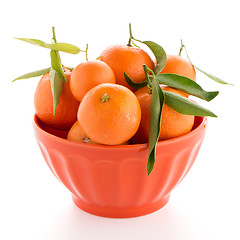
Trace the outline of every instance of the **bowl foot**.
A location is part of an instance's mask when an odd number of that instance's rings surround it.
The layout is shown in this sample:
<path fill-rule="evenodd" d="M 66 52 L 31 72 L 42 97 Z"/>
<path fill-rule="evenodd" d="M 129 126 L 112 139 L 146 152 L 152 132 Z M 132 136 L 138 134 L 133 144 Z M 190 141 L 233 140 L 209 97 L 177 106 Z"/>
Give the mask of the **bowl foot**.
<path fill-rule="evenodd" d="M 112 218 L 128 218 L 137 217 L 149 214 L 154 212 L 162 208 L 168 203 L 170 196 L 171 195 L 169 195 L 164 198 L 154 203 L 146 205 L 147 206 L 137 207 L 118 207 L 120 208 L 114 207 L 100 206 L 89 204 L 86 203 L 79 199 L 74 196 L 72 197 L 74 202 L 77 207 L 86 212 L 97 216 Z"/>

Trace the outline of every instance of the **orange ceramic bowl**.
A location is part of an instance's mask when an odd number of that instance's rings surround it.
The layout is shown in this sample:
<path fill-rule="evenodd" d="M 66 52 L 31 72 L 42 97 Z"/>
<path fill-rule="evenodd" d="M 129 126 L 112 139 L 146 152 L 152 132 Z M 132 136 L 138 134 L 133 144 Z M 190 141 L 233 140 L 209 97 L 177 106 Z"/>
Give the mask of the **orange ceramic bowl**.
<path fill-rule="evenodd" d="M 146 167 L 148 154 L 148 144 L 123 145 L 117 146 L 92 145 L 74 142 L 65 139 L 67 132 L 52 129 L 43 125 L 35 115 L 34 120 L 34 130 L 36 138 L 42 153 L 49 167 L 55 176 L 69 189 L 72 194 L 74 203 L 81 209 L 92 214 L 100 216 L 116 218 L 134 217 L 148 214 L 160 209 L 168 203 L 170 194 L 174 187 L 179 184 L 186 175 L 194 162 L 199 150 L 205 134 L 206 129 L 207 119 L 202 117 L 195 117 L 195 122 L 192 132 L 179 137 L 159 142 L 157 146 L 156 160 L 154 168 L 151 174 L 147 175 Z"/>

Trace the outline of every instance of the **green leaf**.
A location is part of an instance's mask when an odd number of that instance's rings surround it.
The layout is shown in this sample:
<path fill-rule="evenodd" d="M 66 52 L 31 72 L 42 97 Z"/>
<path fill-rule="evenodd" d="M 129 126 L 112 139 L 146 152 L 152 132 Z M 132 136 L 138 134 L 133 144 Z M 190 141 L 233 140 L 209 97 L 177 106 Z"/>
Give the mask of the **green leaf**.
<path fill-rule="evenodd" d="M 46 43 L 42 41 L 37 39 L 23 38 L 15 38 L 15 39 L 27 42 L 38 46 L 45 47 L 46 45 Z"/>
<path fill-rule="evenodd" d="M 51 64 L 52 68 L 62 76 L 65 82 L 67 82 L 67 80 L 63 70 L 60 57 L 58 52 L 53 50 L 52 49 L 50 53 L 51 59 Z"/>
<path fill-rule="evenodd" d="M 77 54 L 81 51 L 78 47 L 71 44 L 65 43 L 55 43 L 48 46 L 50 46 L 49 48 L 53 50 L 69 53 L 73 54 Z"/>
<path fill-rule="evenodd" d="M 50 80 L 51 84 L 51 88 L 53 96 L 53 113 L 55 116 L 55 111 L 57 106 L 59 102 L 60 97 L 63 89 L 63 82 L 64 80 L 61 74 L 58 73 L 58 72 L 51 68 L 49 75 Z"/>
<path fill-rule="evenodd" d="M 26 79 L 36 77 L 41 76 L 49 72 L 51 68 L 46 68 L 44 69 L 43 69 L 32 72 L 25 74 L 16 78 L 11 82 L 13 82 L 17 80 Z"/>
<path fill-rule="evenodd" d="M 147 81 L 139 82 L 137 83 L 132 81 L 132 80 L 124 71 L 124 77 L 126 82 L 127 82 L 129 86 L 135 89 L 139 89 L 146 86 L 147 85 Z"/>
<path fill-rule="evenodd" d="M 230 85 L 234 85 L 230 83 L 228 83 L 217 77 L 204 71 L 192 64 L 195 68 L 210 78 L 216 82 L 217 82 L 221 84 Z"/>
<path fill-rule="evenodd" d="M 189 115 L 198 116 L 202 116 L 217 117 L 214 113 L 207 109 L 195 103 L 187 98 L 171 92 L 165 91 L 163 90 L 165 97 L 165 103 L 170 107 L 176 111 L 182 114 Z"/>
<path fill-rule="evenodd" d="M 160 74 L 156 75 L 156 80 L 157 78 L 158 82 L 169 86 L 180 90 L 189 94 L 197 97 L 207 101 L 210 101 L 216 97 L 219 93 L 218 91 L 210 92 L 204 91 L 199 84 L 198 84 L 194 81 L 186 77 L 174 74 L 166 73 L 162 73 L 164 74 Z"/>
<path fill-rule="evenodd" d="M 156 146 L 159 138 L 160 130 L 161 117 L 162 113 L 162 109 L 164 102 L 164 95 L 157 80 L 154 78 L 152 82 L 152 95 L 150 109 L 149 131 L 149 153 L 147 165 L 147 170 L 148 176 L 152 171 L 154 166 L 155 160 L 156 150 Z"/>
<path fill-rule="evenodd" d="M 234 84 L 228 83 L 217 77 L 202 70 L 192 63 L 192 61 L 191 61 L 187 51 L 186 47 L 183 43 L 181 39 L 181 48 L 179 54 L 180 55 L 183 48 L 185 49 L 186 54 L 189 61 L 193 66 L 195 68 L 199 71 L 201 72 L 216 82 L 220 83 L 221 84 L 225 84 L 232 85 Z"/>
<path fill-rule="evenodd" d="M 14 38 L 25 42 L 27 42 L 31 44 L 39 46 L 53 50 L 58 51 L 74 54 L 78 54 L 81 50 L 77 47 L 71 44 L 65 43 L 58 43 L 48 44 L 42 41 L 37 39 L 23 38 Z"/>
<path fill-rule="evenodd" d="M 157 74 L 161 72 L 165 66 L 166 65 L 167 57 L 165 50 L 159 45 L 154 42 L 150 41 L 142 41 L 142 43 L 143 43 L 149 47 L 153 53 L 157 61 L 157 63 L 156 67 L 154 71 L 155 74 Z"/>

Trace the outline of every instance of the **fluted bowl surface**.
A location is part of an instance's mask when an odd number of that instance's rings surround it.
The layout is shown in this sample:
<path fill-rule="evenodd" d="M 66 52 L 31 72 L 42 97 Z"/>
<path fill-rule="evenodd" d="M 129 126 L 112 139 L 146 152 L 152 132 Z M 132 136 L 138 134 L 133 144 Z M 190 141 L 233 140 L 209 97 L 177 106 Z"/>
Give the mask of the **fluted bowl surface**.
<path fill-rule="evenodd" d="M 147 174 L 146 167 L 148 152 L 148 144 L 123 145 L 117 146 L 93 145 L 74 142 L 65 139 L 67 132 L 58 130 L 51 129 L 40 122 L 36 115 L 34 117 L 34 128 L 35 136 L 44 158 L 48 166 L 59 181 L 63 183 L 72 194 L 74 203 L 81 209 L 92 214 L 100 216 L 117 218 L 141 216 L 155 211 L 165 206 L 169 199 L 171 191 L 179 184 L 189 171 L 195 160 L 205 135 L 207 120 L 205 117 L 195 117 L 195 121 L 194 126 L 191 132 L 182 136 L 175 138 L 158 142 L 156 150 L 156 159 L 154 169 L 150 175 Z"/>

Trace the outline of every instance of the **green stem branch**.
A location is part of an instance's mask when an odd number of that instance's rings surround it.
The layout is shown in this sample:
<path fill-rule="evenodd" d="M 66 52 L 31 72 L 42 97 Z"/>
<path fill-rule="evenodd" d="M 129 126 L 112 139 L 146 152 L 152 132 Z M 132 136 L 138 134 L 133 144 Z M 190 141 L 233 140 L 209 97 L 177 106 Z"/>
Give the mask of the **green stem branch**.
<path fill-rule="evenodd" d="M 86 61 L 88 61 L 88 44 L 86 44 L 86 48 L 85 52 L 86 56 Z"/>
<path fill-rule="evenodd" d="M 53 26 L 52 28 L 53 38 L 52 38 L 54 43 L 57 43 L 55 31 L 55 27 Z"/>
<path fill-rule="evenodd" d="M 144 63 L 143 66 L 146 78 L 147 82 L 149 87 L 151 88 L 152 83 L 151 83 L 148 72 L 149 69 L 148 68 Z"/>
<path fill-rule="evenodd" d="M 183 49 L 185 46 L 184 47 L 183 42 L 181 38 L 181 46 L 179 52 L 179 54 L 177 55 L 181 56 L 181 53 Z"/>
<path fill-rule="evenodd" d="M 131 43 L 133 38 L 132 33 L 131 27 L 131 23 L 129 23 L 129 36 L 130 34 L 129 39 L 127 46 L 132 46 Z"/>

